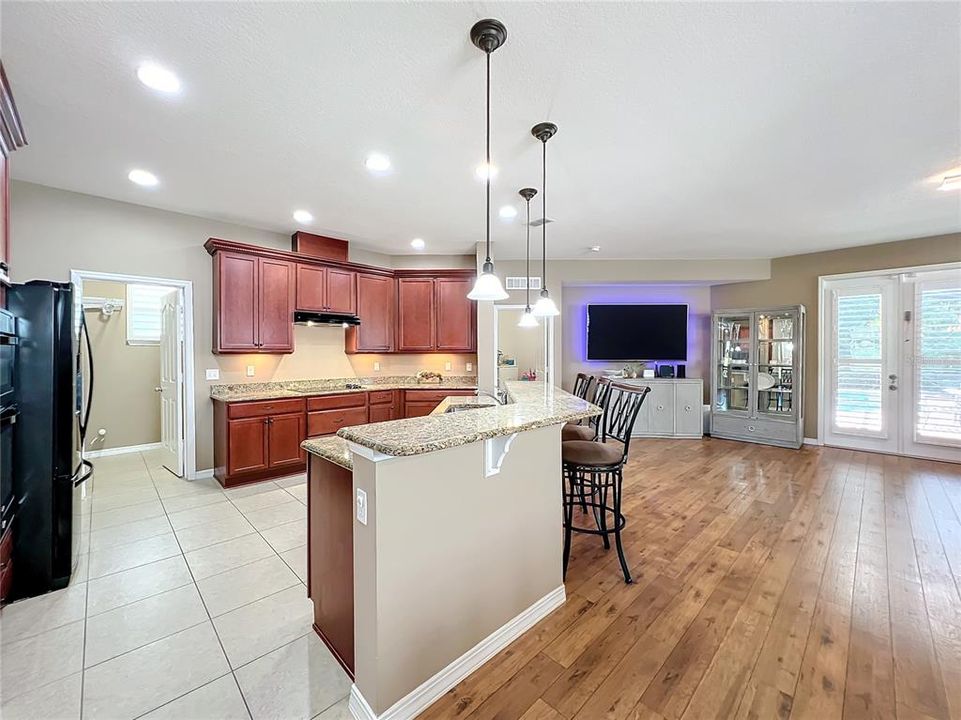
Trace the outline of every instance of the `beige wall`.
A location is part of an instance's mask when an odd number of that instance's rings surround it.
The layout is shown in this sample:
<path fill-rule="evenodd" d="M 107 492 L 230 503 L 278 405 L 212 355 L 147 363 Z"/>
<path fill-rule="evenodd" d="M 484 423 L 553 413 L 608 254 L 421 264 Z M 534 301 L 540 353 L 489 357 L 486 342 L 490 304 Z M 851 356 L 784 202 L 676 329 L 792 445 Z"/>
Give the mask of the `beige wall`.
<path fill-rule="evenodd" d="M 548 262 L 548 289 L 563 315 L 555 322 L 554 342 L 555 382 L 569 388 L 578 363 L 569 361 L 575 353 L 576 336 L 567 325 L 569 311 L 567 295 L 583 286 L 623 288 L 649 286 L 653 289 L 658 285 L 695 286 L 704 286 L 719 283 L 766 279 L 770 276 L 770 261 L 766 259 L 728 260 L 670 260 L 621 259 L 617 260 L 561 260 Z M 491 303 L 480 303 L 478 310 L 478 382 L 481 387 L 491 388 L 493 375 L 493 333 L 494 311 Z M 525 264 L 523 260 L 499 261 L 495 259 L 496 271 L 502 279 L 507 276 L 525 276 Z M 523 304 L 525 292 L 510 292 L 511 297 L 502 304 Z M 477 250 L 476 267 L 483 263 L 484 249 L 481 243 Z M 540 261 L 532 269 L 533 274 L 540 275 Z"/>
<path fill-rule="evenodd" d="M 805 345 L 805 436 L 811 438 L 817 437 L 817 415 L 818 409 L 817 384 L 819 363 L 817 346 L 819 301 L 818 294 L 818 276 L 918 266 L 948 262 L 961 261 L 961 234 L 946 235 L 772 259 L 770 279 L 766 280 L 715 286 L 711 292 L 711 305 L 714 310 L 729 308 L 746 308 L 767 305 L 804 304 L 807 310 L 807 319 Z"/>
<path fill-rule="evenodd" d="M 345 356 L 341 329 L 298 328 L 296 332 L 297 352 L 290 356 L 219 356 L 212 354 L 212 265 L 203 245 L 210 236 L 281 249 L 290 249 L 290 237 L 286 235 L 17 181 L 11 183 L 11 197 L 12 277 L 17 283 L 31 279 L 69 280 L 70 270 L 84 270 L 192 281 L 194 297 L 195 355 L 193 359 L 195 386 L 198 472 L 213 467 L 212 410 L 205 370 L 212 367 L 221 370 L 221 382 L 255 382 L 279 379 L 310 379 L 334 374 L 347 376 L 407 374 L 416 368 L 444 370 L 445 360 L 455 363 L 450 374 L 462 374 L 471 356 Z M 473 257 L 414 255 L 396 258 L 352 249 L 351 259 L 360 262 L 388 258 L 375 264 L 421 267 L 440 267 L 439 263 L 456 263 L 454 267 L 470 266 Z M 255 365 L 255 376 L 249 379 L 245 373 L 247 363 Z M 370 369 L 375 358 L 381 362 L 380 374 Z"/>
<path fill-rule="evenodd" d="M 126 325 L 128 309 L 125 303 L 123 309 L 108 316 L 91 310 L 85 313 L 95 363 L 94 386 L 86 448 L 91 451 L 160 442 L 160 396 L 154 389 L 160 383 L 160 346 L 130 345 L 126 344 Z M 119 298 L 126 303 L 126 285 L 121 283 L 87 280 L 83 285 L 85 297 Z M 101 428 L 107 431 L 102 441 L 97 434 Z"/>
<path fill-rule="evenodd" d="M 378 715 L 546 595 L 562 586 L 562 558 L 560 473 L 560 425 L 517 434 L 498 474 L 485 478 L 485 442 L 479 442 L 427 454 L 375 462 L 354 455 L 353 485 L 367 493 L 368 521 L 365 526 L 354 520 L 355 683 Z"/>

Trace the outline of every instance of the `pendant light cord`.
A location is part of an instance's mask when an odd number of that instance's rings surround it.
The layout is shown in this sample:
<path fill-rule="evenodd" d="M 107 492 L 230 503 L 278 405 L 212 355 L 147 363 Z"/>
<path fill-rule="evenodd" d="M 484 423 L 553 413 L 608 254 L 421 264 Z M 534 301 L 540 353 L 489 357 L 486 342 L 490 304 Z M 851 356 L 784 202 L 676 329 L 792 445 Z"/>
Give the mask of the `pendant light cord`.
<path fill-rule="evenodd" d="M 491 51 L 487 49 L 486 54 L 487 71 L 486 84 L 486 214 L 485 218 L 486 224 L 486 263 L 491 263 L 491 241 L 490 218 L 491 213 L 490 206 L 491 177 L 490 122 L 490 111 L 491 103 L 490 99 L 491 77 L 490 63 L 491 55 Z"/>
<path fill-rule="evenodd" d="M 546 140 L 542 140 L 542 185 L 541 189 L 542 199 L 542 210 L 543 212 L 542 223 L 542 294 L 547 292 L 546 273 L 546 227 L 547 223 L 546 202 Z"/>
<path fill-rule="evenodd" d="M 526 312 L 531 312 L 530 299 L 530 215 L 530 198 L 527 198 L 526 202 L 527 208 L 527 230 L 526 265 Z"/>

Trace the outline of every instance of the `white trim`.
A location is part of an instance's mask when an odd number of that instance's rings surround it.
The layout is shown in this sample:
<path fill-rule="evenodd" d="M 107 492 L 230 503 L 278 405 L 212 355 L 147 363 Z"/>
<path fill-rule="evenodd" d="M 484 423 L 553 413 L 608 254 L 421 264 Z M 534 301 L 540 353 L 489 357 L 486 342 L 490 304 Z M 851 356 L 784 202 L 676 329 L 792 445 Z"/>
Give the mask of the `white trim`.
<path fill-rule="evenodd" d="M 212 468 L 207 470 L 197 471 L 188 476 L 188 480 L 198 480 L 212 478 L 214 477 L 214 471 Z"/>
<path fill-rule="evenodd" d="M 961 262 L 948 262 L 944 263 L 937 263 L 929 265 L 914 266 L 895 268 L 885 268 L 879 269 L 819 276 L 819 280 L 833 281 L 885 275 L 899 275 L 907 273 L 924 272 L 944 270 L 954 270 L 961 269 Z"/>
<path fill-rule="evenodd" d="M 161 448 L 161 443 L 151 443 L 98 450 L 85 450 L 82 455 L 85 459 L 89 458 L 93 459 L 103 457 L 148 451 Z"/>
<path fill-rule="evenodd" d="M 397 702 L 382 714 L 376 715 L 356 684 L 352 684 L 348 707 L 355 720 L 409 720 L 414 718 L 442 696 L 449 690 L 549 614 L 566 602 L 565 585 L 560 585 L 465 653 Z"/>
<path fill-rule="evenodd" d="M 70 280 L 78 289 L 77 296 L 82 299 L 83 293 L 82 288 L 83 280 L 99 280 L 128 283 L 155 284 L 182 289 L 184 308 L 184 336 L 183 343 L 184 365 L 183 385 L 184 397 L 184 478 L 198 478 L 196 467 L 196 406 L 194 372 L 195 367 L 194 346 L 194 302 L 192 281 L 175 279 L 71 269 Z"/>
<path fill-rule="evenodd" d="M 813 438 L 803 437 L 803 444 L 805 445 L 820 446 L 821 444 L 819 438 Z"/>

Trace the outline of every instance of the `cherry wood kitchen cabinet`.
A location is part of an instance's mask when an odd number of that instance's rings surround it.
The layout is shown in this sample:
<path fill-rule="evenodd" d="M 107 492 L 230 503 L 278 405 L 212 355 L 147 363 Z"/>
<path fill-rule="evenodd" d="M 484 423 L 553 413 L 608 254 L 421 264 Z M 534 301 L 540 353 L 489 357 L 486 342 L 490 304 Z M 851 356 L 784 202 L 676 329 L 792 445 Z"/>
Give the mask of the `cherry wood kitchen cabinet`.
<path fill-rule="evenodd" d="M 394 335 L 395 293 L 395 280 L 390 276 L 362 273 L 357 275 L 357 314 L 361 321 L 360 326 L 348 328 L 346 335 L 346 352 L 351 353 L 387 353 L 393 351 Z"/>
<path fill-rule="evenodd" d="M 435 350 L 447 352 L 476 352 L 476 303 L 466 297 L 472 287 L 472 279 L 459 277 L 438 277 L 433 280 L 434 286 L 435 332 Z"/>
<path fill-rule="evenodd" d="M 434 281 L 430 278 L 398 278 L 397 283 L 397 335 L 396 350 L 406 352 L 429 352 L 435 349 L 434 332 L 435 312 Z"/>
<path fill-rule="evenodd" d="M 302 471 L 306 465 L 306 456 L 300 445 L 306 437 L 306 402 L 304 398 L 243 402 L 214 401 L 214 475 L 223 486 L 227 487 Z"/>
<path fill-rule="evenodd" d="M 357 314 L 357 273 L 352 270 L 309 264 L 298 263 L 296 283 L 296 310 L 311 312 L 327 312 L 349 314 Z"/>
<path fill-rule="evenodd" d="M 368 422 L 368 392 L 357 392 L 307 398 L 307 437 L 314 437 L 336 433 L 342 427 L 365 424 Z"/>
<path fill-rule="evenodd" d="M 10 158 L 11 153 L 27 144 L 22 124 L 2 62 L 0 62 L 0 307 L 6 307 L 5 285 L 9 284 L 10 241 L 9 226 L 9 204 Z"/>
<path fill-rule="evenodd" d="M 421 417 L 428 415 L 448 396 L 475 396 L 475 390 L 446 390 L 440 389 L 424 390 L 403 390 L 403 418 Z"/>
<path fill-rule="evenodd" d="M 382 422 L 397 419 L 395 391 L 389 390 L 371 391 L 368 393 L 369 403 L 369 409 L 368 422 L 372 423 L 377 422 Z"/>
<path fill-rule="evenodd" d="M 233 252 L 217 252 L 214 256 L 214 353 L 253 353 L 257 352 L 288 353 L 293 351 L 293 308 L 295 276 L 292 264 L 286 261 Z"/>

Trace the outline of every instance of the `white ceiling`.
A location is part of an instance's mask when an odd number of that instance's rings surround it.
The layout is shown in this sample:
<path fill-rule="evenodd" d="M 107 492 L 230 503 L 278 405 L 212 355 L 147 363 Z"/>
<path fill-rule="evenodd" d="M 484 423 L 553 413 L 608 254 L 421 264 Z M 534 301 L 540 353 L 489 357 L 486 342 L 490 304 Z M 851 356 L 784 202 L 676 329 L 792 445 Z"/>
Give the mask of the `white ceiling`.
<path fill-rule="evenodd" d="M 6 0 L 2 12 L 2 53 L 30 142 L 11 164 L 17 179 L 279 231 L 293 231 L 292 210 L 308 208 L 316 218 L 312 231 L 350 239 L 371 250 L 408 253 L 410 238 L 423 237 L 430 253 L 471 252 L 484 231 L 483 187 L 473 172 L 483 155 L 484 56 L 469 43 L 468 29 L 479 17 L 496 16 L 508 26 L 509 42 L 493 56 L 495 189 L 493 229 L 499 257 L 523 257 L 523 225 L 498 221 L 495 211 L 525 185 L 540 186 L 539 144 L 528 132 L 537 121 L 552 120 L 561 130 L 549 146 L 549 243 L 554 256 L 658 258 L 769 257 L 961 230 L 961 193 L 938 192 L 933 177 L 961 163 L 961 4 L 955 3 L 150 3 L 25 3 Z M 145 59 L 173 68 L 185 85 L 179 98 L 164 98 L 138 84 L 134 70 Z M 396 170 L 388 177 L 369 176 L 362 161 L 372 149 L 390 154 Z M 149 168 L 163 181 L 155 190 L 140 189 L 125 178 L 132 167 Z M 604 247 L 600 256 L 586 252 L 594 244 Z"/>

